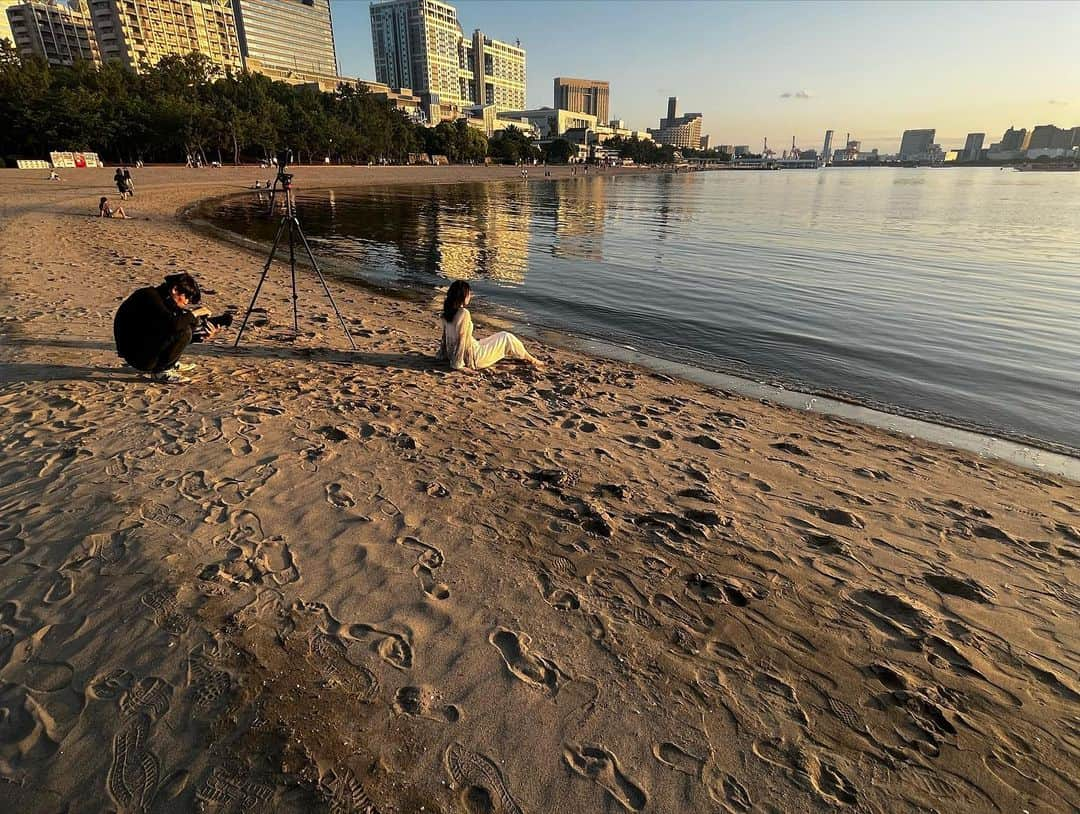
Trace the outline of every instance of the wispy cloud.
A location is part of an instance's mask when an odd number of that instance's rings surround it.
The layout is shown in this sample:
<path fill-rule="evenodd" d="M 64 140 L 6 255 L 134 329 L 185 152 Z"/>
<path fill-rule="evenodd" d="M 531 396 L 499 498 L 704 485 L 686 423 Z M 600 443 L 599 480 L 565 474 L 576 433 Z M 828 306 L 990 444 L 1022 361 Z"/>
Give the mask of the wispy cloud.
<path fill-rule="evenodd" d="M 1054 105 L 1063 106 L 1068 105 L 1068 101 L 1059 99 L 1051 99 L 1046 102 L 1050 105 Z"/>
<path fill-rule="evenodd" d="M 787 99 L 801 99 L 803 100 L 810 99 L 812 95 L 808 90 L 799 90 L 794 92 L 784 92 L 780 94 L 780 98 Z"/>

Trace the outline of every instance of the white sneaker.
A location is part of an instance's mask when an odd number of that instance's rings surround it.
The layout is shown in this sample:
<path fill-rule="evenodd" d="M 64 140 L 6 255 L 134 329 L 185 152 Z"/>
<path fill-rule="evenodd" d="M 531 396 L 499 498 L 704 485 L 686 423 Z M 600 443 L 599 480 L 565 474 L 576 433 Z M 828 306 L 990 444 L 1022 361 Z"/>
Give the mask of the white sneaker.
<path fill-rule="evenodd" d="M 151 374 L 151 379 L 156 382 L 170 384 L 175 384 L 186 383 L 191 381 L 173 369 L 168 369 L 159 373 Z"/>
<path fill-rule="evenodd" d="M 196 365 L 192 363 L 177 362 L 169 369 L 181 373 L 190 372 L 196 369 Z"/>

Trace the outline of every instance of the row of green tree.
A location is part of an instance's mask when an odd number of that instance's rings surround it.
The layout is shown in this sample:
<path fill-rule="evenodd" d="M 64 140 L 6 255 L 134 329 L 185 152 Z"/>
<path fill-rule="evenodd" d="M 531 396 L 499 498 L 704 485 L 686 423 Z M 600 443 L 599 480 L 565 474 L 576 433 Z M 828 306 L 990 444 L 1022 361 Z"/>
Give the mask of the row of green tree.
<path fill-rule="evenodd" d="M 426 133 L 386 101 L 354 87 L 343 86 L 340 93 L 325 93 L 308 86 L 291 86 L 251 72 L 219 77 L 209 59 L 199 54 L 168 56 L 153 68 L 137 74 L 114 62 L 98 66 L 83 61 L 70 67 L 50 66 L 38 57 L 21 57 L 7 47 L 0 52 L 0 158 L 43 158 L 52 150 L 94 151 L 113 162 L 153 161 L 182 163 L 188 156 L 225 163 L 268 158 L 287 145 L 295 150 L 299 161 L 321 161 L 327 156 L 351 162 L 407 160 L 408 153 L 424 149 Z"/>
<path fill-rule="evenodd" d="M 83 62 L 70 67 L 51 66 L 39 57 L 20 57 L 5 39 L 0 44 L 0 159 L 10 165 L 17 158 L 43 159 L 53 150 L 94 151 L 111 163 L 182 162 L 189 157 L 224 163 L 269 159 L 286 146 L 292 148 L 299 163 L 340 162 L 347 163 L 404 162 L 415 152 L 447 156 L 452 163 L 494 161 L 508 163 L 565 163 L 577 154 L 577 147 L 560 138 L 541 147 L 526 133 L 512 126 L 491 139 L 462 120 L 429 128 L 416 124 L 390 102 L 354 86 L 342 85 L 337 93 L 322 92 L 310 86 L 293 86 L 248 72 L 220 76 L 208 58 L 197 53 L 164 57 L 156 67 L 136 73 L 114 62 L 98 66 Z M 675 149 L 635 139 L 607 143 L 638 164 L 671 162 Z"/>

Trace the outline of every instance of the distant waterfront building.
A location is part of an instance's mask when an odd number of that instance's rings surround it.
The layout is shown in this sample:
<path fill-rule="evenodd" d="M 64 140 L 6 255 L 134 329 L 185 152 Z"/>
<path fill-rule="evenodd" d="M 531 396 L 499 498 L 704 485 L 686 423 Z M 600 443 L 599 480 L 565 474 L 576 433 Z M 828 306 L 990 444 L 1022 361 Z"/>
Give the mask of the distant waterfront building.
<path fill-rule="evenodd" d="M 101 60 L 89 15 L 78 4 L 66 5 L 28 0 L 8 8 L 5 17 L 10 26 L 14 46 L 23 56 L 36 55 L 43 57 L 50 65 L 71 65 L 83 61 L 99 64 Z"/>
<path fill-rule="evenodd" d="M 526 105 L 525 92 L 526 63 L 525 52 L 518 43 L 513 45 L 489 38 L 478 29 L 473 32 L 471 43 L 463 38 L 461 42 L 462 55 L 461 64 L 471 67 L 471 77 L 466 69 L 460 71 L 470 93 L 469 99 L 475 104 L 486 105 L 495 105 L 497 109 L 522 108 Z"/>
<path fill-rule="evenodd" d="M 439 0 L 388 0 L 370 5 L 374 62 L 377 81 L 393 88 L 409 88 L 420 94 L 431 94 L 438 97 L 437 102 L 451 103 L 459 107 L 493 104 L 504 109 L 519 109 L 525 106 L 526 61 L 524 49 L 518 44 L 512 45 L 487 37 L 477 29 L 471 39 L 466 39 L 458 20 L 456 8 Z"/>
<path fill-rule="evenodd" d="M 437 0 L 398 0 L 370 5 L 370 11 L 376 80 L 392 88 L 407 87 L 418 91 L 429 92 L 460 105 L 470 95 L 459 81 L 462 32 L 455 7 Z"/>
<path fill-rule="evenodd" d="M 932 129 L 904 130 L 898 155 L 901 160 L 930 160 L 933 153 L 934 141 L 936 130 Z"/>
<path fill-rule="evenodd" d="M 825 131 L 823 148 L 821 152 L 822 161 L 829 162 L 832 155 L 832 143 L 834 131 L 830 129 Z"/>
<path fill-rule="evenodd" d="M 742 157 L 750 155 L 750 149 L 749 145 L 735 145 L 731 154 L 735 157 Z"/>
<path fill-rule="evenodd" d="M 967 135 L 964 149 L 959 155 L 958 160 L 967 162 L 979 160 L 985 138 L 986 133 L 971 133 Z"/>
<path fill-rule="evenodd" d="M 600 122 L 605 123 L 609 122 L 609 85 L 608 81 L 555 77 L 554 82 L 554 107 L 580 113 L 584 113 L 594 116 Z"/>
<path fill-rule="evenodd" d="M 678 116 L 678 97 L 669 97 L 668 104 L 667 116 L 660 119 L 659 128 L 649 130 L 656 142 L 660 144 L 693 149 L 701 149 L 702 140 L 701 133 L 703 118 L 702 113 L 687 113 L 682 116 Z"/>
<path fill-rule="evenodd" d="M 1050 157 L 1063 157 L 1069 155 L 1073 149 L 1080 146 L 1080 127 L 1065 129 L 1050 125 L 1039 125 L 1034 128 L 1026 146 L 1027 158 Z"/>
<path fill-rule="evenodd" d="M 1026 150 L 1029 145 L 1029 135 L 1026 128 L 1022 128 L 1018 130 L 1011 127 L 1003 134 L 1001 142 L 999 144 L 999 149 L 1003 151 L 1013 151 Z"/>
<path fill-rule="evenodd" d="M 154 66 L 165 56 L 198 52 L 206 56 L 219 71 L 240 72 L 243 67 L 232 0 L 90 0 L 90 12 L 102 59 L 106 61 L 117 61 L 137 71 Z"/>
<path fill-rule="evenodd" d="M 987 158 L 991 160 L 1012 160 L 1023 158 L 1028 147 L 1030 139 L 1029 133 L 1025 128 L 1017 129 L 1010 127 L 1003 135 L 1001 141 L 991 144 L 987 153 Z"/>
<path fill-rule="evenodd" d="M 290 84 L 315 83 L 325 90 L 335 90 L 338 83 L 338 67 L 329 0 L 232 0 L 240 48 L 246 69 Z"/>
<path fill-rule="evenodd" d="M 850 134 L 848 134 L 845 147 L 834 151 L 832 155 L 832 162 L 835 164 L 849 162 L 853 162 L 859 160 L 861 145 L 861 141 L 850 138 Z"/>
<path fill-rule="evenodd" d="M 532 129 L 540 140 L 554 139 L 565 135 L 568 130 L 579 129 L 592 131 L 598 127 L 597 117 L 562 109 L 544 107 L 539 109 L 523 110 L 497 111 L 497 119 L 503 122 L 516 125 L 521 129 Z"/>

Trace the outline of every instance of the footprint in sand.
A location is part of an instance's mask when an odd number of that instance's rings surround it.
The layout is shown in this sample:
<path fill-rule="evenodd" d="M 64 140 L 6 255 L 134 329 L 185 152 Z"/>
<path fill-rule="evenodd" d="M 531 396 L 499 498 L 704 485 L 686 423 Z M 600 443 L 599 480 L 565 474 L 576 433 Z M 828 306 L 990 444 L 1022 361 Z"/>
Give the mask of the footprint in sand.
<path fill-rule="evenodd" d="M 972 578 L 962 579 L 947 574 L 925 573 L 924 578 L 929 585 L 941 593 L 965 599 L 969 601 L 985 604 L 992 604 L 992 600 L 995 595 L 994 591 L 983 586 Z"/>
<path fill-rule="evenodd" d="M 655 758 L 663 764 L 675 770 L 693 777 L 699 777 L 705 764 L 705 760 L 687 751 L 676 744 L 669 742 L 653 743 L 652 751 Z"/>
<path fill-rule="evenodd" d="M 597 783 L 628 811 L 641 811 L 647 803 L 648 797 L 644 791 L 624 774 L 615 755 L 600 746 L 579 746 L 567 743 L 564 749 L 564 759 L 574 772 Z"/>
<path fill-rule="evenodd" d="M 500 771 L 490 759 L 480 754 L 472 752 L 460 744 L 452 743 L 447 749 L 444 757 L 447 770 L 454 788 L 458 793 L 461 806 L 467 814 L 522 814 L 521 809 L 508 791 Z"/>
<path fill-rule="evenodd" d="M 350 508 L 356 505 L 355 499 L 351 493 L 345 489 L 343 485 L 339 483 L 332 483 L 326 485 L 325 489 L 326 493 L 326 498 L 329 504 L 337 508 L 342 509 Z"/>
<path fill-rule="evenodd" d="M 54 573 L 44 597 L 43 601 L 47 604 L 60 604 L 70 599 L 74 593 L 74 578 L 62 570 Z"/>
<path fill-rule="evenodd" d="M 711 436 L 703 434 L 700 434 L 695 436 L 689 437 L 686 440 L 697 445 L 713 451 L 722 449 L 723 446 L 721 442 Z"/>
<path fill-rule="evenodd" d="M 455 705 L 442 705 L 439 691 L 425 685 L 423 686 L 404 686 L 396 692 L 393 704 L 393 708 L 397 714 L 425 718 L 442 722 L 453 723 L 460 719 L 460 711 Z"/>
<path fill-rule="evenodd" d="M 184 519 L 180 516 L 172 512 L 165 506 L 161 504 L 150 502 L 142 504 L 140 511 L 141 517 L 146 520 L 167 527 L 177 527 L 184 525 Z"/>
<path fill-rule="evenodd" d="M 255 448 L 247 437 L 242 435 L 238 435 L 229 441 L 230 452 L 236 457 L 241 457 L 252 454 L 255 450 Z"/>
<path fill-rule="evenodd" d="M 371 670 L 351 659 L 344 643 L 338 638 L 317 631 L 310 639 L 309 650 L 313 660 L 324 677 L 324 681 L 328 686 L 340 688 L 363 701 L 371 701 L 378 691 L 379 682 Z"/>
<path fill-rule="evenodd" d="M 414 537 L 409 536 L 398 539 L 398 543 L 404 547 L 418 551 L 417 561 L 413 568 L 413 573 L 419 578 L 423 592 L 435 600 L 445 600 L 449 598 L 451 592 L 446 584 L 435 580 L 434 571 L 443 565 L 444 559 L 442 552 L 437 548 L 421 541 Z"/>
<path fill-rule="evenodd" d="M 555 662 L 529 650 L 530 637 L 499 627 L 489 637 L 489 642 L 498 649 L 508 670 L 517 678 L 532 687 L 554 696 L 558 693 L 560 687 L 569 677 Z"/>
<path fill-rule="evenodd" d="M 865 521 L 858 515 L 844 509 L 817 507 L 812 507 L 812 511 L 820 518 L 826 522 L 836 525 L 850 528 L 861 529 L 865 528 Z"/>
<path fill-rule="evenodd" d="M 537 584 L 543 597 L 551 606 L 563 611 L 578 610 L 580 606 L 580 599 L 571 591 L 559 588 L 549 573 L 542 570 L 537 573 Z"/>
<path fill-rule="evenodd" d="M 251 778 L 241 763 L 230 762 L 225 765 L 217 765 L 212 768 L 201 786 L 196 792 L 195 796 L 201 810 L 209 806 L 221 807 L 216 810 L 236 811 L 260 810 L 268 803 L 273 795 L 273 788 L 269 785 Z"/>
<path fill-rule="evenodd" d="M 655 450 L 660 449 L 662 445 L 662 441 L 656 438 L 646 436 L 626 435 L 621 439 L 630 446 L 639 449 Z"/>
<path fill-rule="evenodd" d="M 330 803 L 330 812 L 346 812 L 360 814 L 377 814 L 377 809 L 368 796 L 361 782 L 348 767 L 336 767 L 321 780 L 319 787 L 324 797 Z"/>
<path fill-rule="evenodd" d="M 129 671 L 122 669 L 115 669 L 107 673 L 97 676 L 88 687 L 88 696 L 98 700 L 116 700 L 131 687 L 134 682 L 134 677 Z"/>
<path fill-rule="evenodd" d="M 151 617 L 155 625 L 167 633 L 174 635 L 181 635 L 187 631 L 189 622 L 187 615 L 178 609 L 175 593 L 170 588 L 163 587 L 157 589 L 153 589 L 143 594 L 140 599 L 141 603 L 152 612 Z"/>
<path fill-rule="evenodd" d="M 153 723 L 162 718 L 169 709 L 172 687 L 163 679 L 151 676 L 134 682 L 120 697 L 119 706 L 122 719 L 121 724 L 113 739 L 113 758 L 107 774 L 107 786 L 109 793 L 121 811 L 147 811 L 158 788 L 160 777 L 160 762 L 147 743 Z"/>
<path fill-rule="evenodd" d="M 729 604 L 738 607 L 746 607 L 751 601 L 763 598 L 766 594 L 762 589 L 745 587 L 743 583 L 736 579 L 700 574 L 694 574 L 687 580 L 688 592 L 702 601 L 721 604 Z"/>

